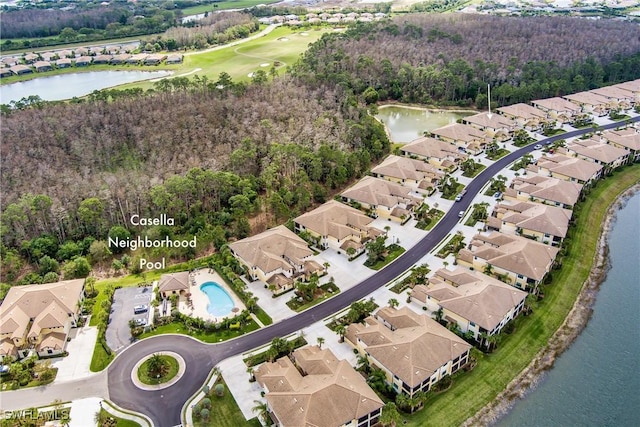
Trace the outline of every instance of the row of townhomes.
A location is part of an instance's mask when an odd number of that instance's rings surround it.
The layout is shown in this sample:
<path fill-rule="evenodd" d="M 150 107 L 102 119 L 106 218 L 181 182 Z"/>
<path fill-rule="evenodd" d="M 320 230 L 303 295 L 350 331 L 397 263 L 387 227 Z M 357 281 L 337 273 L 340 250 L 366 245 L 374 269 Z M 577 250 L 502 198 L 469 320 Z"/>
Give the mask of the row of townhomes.
<path fill-rule="evenodd" d="M 467 366 L 470 361 L 471 341 L 480 347 L 490 347 L 492 339 L 524 310 L 527 296 L 538 293 L 540 285 L 550 273 L 571 225 L 574 206 L 581 200 L 584 192 L 606 173 L 629 162 L 638 161 L 640 134 L 635 127 L 596 133 L 549 150 L 513 178 L 485 222 L 484 226 L 457 255 L 454 269 L 440 268 L 410 290 L 407 305 L 400 307 L 382 307 L 362 322 L 347 325 L 343 340 L 374 368 L 382 370 L 390 387 L 397 393 L 411 397 L 430 390 L 441 380 Z M 293 242 L 270 254 L 242 253 L 243 242 L 256 242 L 263 238 L 255 237 L 231 244 L 232 251 L 250 271 L 261 271 L 255 275 L 268 282 L 271 274 L 304 274 L 304 255 L 309 254 L 307 242 L 322 250 L 363 251 L 366 242 L 386 233 L 372 226 L 375 217 L 403 223 L 444 175 L 454 171 L 468 158 L 481 152 L 487 143 L 508 141 L 518 129 L 541 129 L 545 123 L 570 123 L 583 115 L 597 115 L 599 110 L 571 96 L 500 108 L 496 114 L 482 113 L 436 130 L 401 147 L 400 156 L 391 155 L 365 177 L 340 195 L 340 201 L 333 200 L 294 219 L 294 231 L 305 236 L 305 241 L 282 226 L 268 231 L 263 236 L 284 235 Z M 383 403 L 348 362 L 339 359 L 329 350 L 311 346 L 296 350 L 292 355 L 260 366 L 255 376 L 263 388 L 272 420 L 279 426 L 371 426 L 379 422 Z M 590 92 L 586 96 L 602 99 L 602 108 L 624 110 L 636 105 L 640 91 L 640 80 Z M 263 251 L 263 244 L 253 243 L 251 251 Z M 257 259 L 271 259 L 271 267 Z"/>
<path fill-rule="evenodd" d="M 11 287 L 0 307 L 0 356 L 5 357 L 20 358 L 25 357 L 32 352 L 36 352 L 40 357 L 55 355 L 63 353 L 71 330 L 78 325 L 84 295 L 84 279 L 77 279 L 48 284 L 17 286 Z"/>

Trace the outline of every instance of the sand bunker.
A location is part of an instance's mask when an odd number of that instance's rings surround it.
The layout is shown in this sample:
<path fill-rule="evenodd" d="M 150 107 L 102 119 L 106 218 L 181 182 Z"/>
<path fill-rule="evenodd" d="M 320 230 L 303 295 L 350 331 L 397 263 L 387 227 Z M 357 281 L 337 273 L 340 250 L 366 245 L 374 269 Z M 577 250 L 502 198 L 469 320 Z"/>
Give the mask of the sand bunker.
<path fill-rule="evenodd" d="M 262 67 L 267 67 L 271 64 L 269 63 L 263 63 L 259 65 Z"/>
<path fill-rule="evenodd" d="M 307 36 L 310 34 L 307 32 L 301 32 L 300 35 L 303 36 Z"/>
<path fill-rule="evenodd" d="M 255 73 L 251 72 L 246 75 L 250 78 L 251 78 L 255 75 L 253 74 Z"/>
<path fill-rule="evenodd" d="M 281 37 L 276 40 L 280 41 L 288 41 L 290 40 L 286 37 Z"/>

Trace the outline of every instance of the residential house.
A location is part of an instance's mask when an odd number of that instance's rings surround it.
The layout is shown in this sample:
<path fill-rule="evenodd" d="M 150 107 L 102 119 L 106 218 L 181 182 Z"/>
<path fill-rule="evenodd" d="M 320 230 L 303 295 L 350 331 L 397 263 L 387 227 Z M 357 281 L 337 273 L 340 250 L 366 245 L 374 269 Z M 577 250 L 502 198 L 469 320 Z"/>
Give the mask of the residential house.
<path fill-rule="evenodd" d="M 190 275 L 188 271 L 183 272 L 173 273 L 161 275 L 158 284 L 158 290 L 163 299 L 175 294 L 180 296 L 183 292 L 188 293 L 190 286 Z"/>
<path fill-rule="evenodd" d="M 31 73 L 33 72 L 32 68 L 22 64 L 18 64 L 9 68 L 13 74 L 17 75 L 21 75 Z"/>
<path fill-rule="evenodd" d="M 295 232 L 308 232 L 313 238 L 318 240 L 318 246 L 322 248 L 332 248 L 340 253 L 349 254 L 349 248 L 353 248 L 355 255 L 364 252 L 366 242 L 384 234 L 382 231 L 370 225 L 375 219 L 365 215 L 360 211 L 337 201 L 332 200 L 317 208 L 294 219 Z"/>
<path fill-rule="evenodd" d="M 422 137 L 400 147 L 401 155 L 413 157 L 427 160 L 432 165 L 439 169 L 450 173 L 456 170 L 460 164 L 469 157 L 452 144 L 429 137 Z"/>
<path fill-rule="evenodd" d="M 310 260 L 313 253 L 308 247 L 307 243 L 283 225 L 281 225 L 254 236 L 249 237 L 230 244 L 229 248 L 238 261 L 246 267 L 249 276 L 253 280 L 260 280 L 268 284 L 272 285 L 273 291 L 276 295 L 293 288 L 293 279 L 304 273 L 305 263 Z"/>
<path fill-rule="evenodd" d="M 366 318 L 364 324 L 356 323 L 349 325 L 346 332 L 345 339 L 367 358 L 371 366 L 380 369 L 385 373 L 387 383 L 393 387 L 394 391 L 411 396 L 421 391 L 428 392 L 431 387 L 447 375 L 452 375 L 468 363 L 471 346 L 462 339 L 425 314 L 419 314 L 407 307 L 398 309 L 387 307 L 378 310 L 376 315 Z"/>
<path fill-rule="evenodd" d="M 93 58 L 90 56 L 81 56 L 75 59 L 75 66 L 87 66 L 91 64 Z"/>
<path fill-rule="evenodd" d="M 301 348 L 293 352 L 292 357 L 283 357 L 274 362 L 263 363 L 255 372 L 256 381 L 264 388 L 270 418 L 275 425 L 283 427 L 299 427 L 303 426 L 326 427 L 371 427 L 378 424 L 384 403 L 369 386 L 364 378 L 345 360 L 338 360 L 330 350 L 312 346 Z"/>
<path fill-rule="evenodd" d="M 0 61 L 4 66 L 8 67 L 12 67 L 19 64 L 20 63 L 20 59 L 16 57 L 3 57 L 5 58 L 1 58 Z"/>
<path fill-rule="evenodd" d="M 562 207 L 570 209 L 578 202 L 583 186 L 575 182 L 565 181 L 551 177 L 528 173 L 527 175 L 514 178 L 509 186 L 505 191 L 503 195 L 505 200 L 521 201 L 534 201 Z"/>
<path fill-rule="evenodd" d="M 439 181 L 443 178 L 444 173 L 432 165 L 422 160 L 414 159 L 393 155 L 389 155 L 382 163 L 371 170 L 371 175 L 375 177 L 398 183 L 416 189 L 424 190 L 428 192 L 435 190 Z"/>
<path fill-rule="evenodd" d="M 616 103 L 614 103 L 604 96 L 598 95 L 592 92 L 587 91 L 563 96 L 566 99 L 580 106 L 583 112 L 593 114 L 599 116 L 604 116 L 609 114 L 610 108 Z"/>
<path fill-rule="evenodd" d="M 432 130 L 430 133 L 436 138 L 454 145 L 474 154 L 480 154 L 484 149 L 485 145 L 491 142 L 491 139 L 482 131 L 474 127 L 464 124 L 454 123 Z"/>
<path fill-rule="evenodd" d="M 144 65 L 157 65 L 159 64 L 166 59 L 167 55 L 163 54 L 154 54 L 147 56 L 144 60 Z"/>
<path fill-rule="evenodd" d="M 515 121 L 516 125 L 524 128 L 528 130 L 537 130 L 550 121 L 549 120 L 547 113 L 530 105 L 522 103 L 518 103 L 508 106 L 497 108 L 497 110 L 501 115 Z"/>
<path fill-rule="evenodd" d="M 542 243 L 559 246 L 567 234 L 572 214 L 571 210 L 539 203 L 518 201 L 503 201 L 496 206 L 492 214 L 487 220 L 486 225 L 489 230 L 495 230 L 503 233 L 524 236 Z"/>
<path fill-rule="evenodd" d="M 508 284 L 530 292 L 536 292 L 539 285 L 551 269 L 559 249 L 550 245 L 546 245 L 521 236 L 510 235 L 494 231 L 494 232 L 476 234 L 468 247 L 459 251 L 456 259 L 459 265 L 469 267 L 489 275 L 493 275 Z"/>
<path fill-rule="evenodd" d="M 140 53 L 130 56 L 125 62 L 128 64 L 134 65 L 139 64 L 144 62 L 149 55 L 149 54 L 144 53 Z"/>
<path fill-rule="evenodd" d="M 71 59 L 64 57 L 57 60 L 56 59 L 56 64 L 55 62 L 57 68 L 67 68 L 71 67 L 72 64 Z"/>
<path fill-rule="evenodd" d="M 40 54 L 40 56 L 43 61 L 47 61 L 50 62 L 56 59 L 58 59 L 58 53 L 54 52 L 44 52 Z"/>
<path fill-rule="evenodd" d="M 637 128 L 629 127 L 629 128 L 618 130 L 609 130 L 602 133 L 601 137 L 605 139 L 607 143 L 615 147 L 623 149 L 629 152 L 629 162 L 636 162 L 640 161 L 640 133 Z"/>
<path fill-rule="evenodd" d="M 346 190 L 341 195 L 344 202 L 351 203 L 357 203 L 363 208 L 371 211 L 372 216 L 385 218 L 402 223 L 411 218 L 414 207 L 418 206 L 422 203 L 422 199 L 411 195 L 411 189 L 398 184 L 381 179 L 368 176 L 359 181 L 354 185 Z"/>
<path fill-rule="evenodd" d="M 13 75 L 13 72 L 8 68 L 0 68 L 0 78 L 2 78 L 9 77 Z"/>
<path fill-rule="evenodd" d="M 593 89 L 588 92 L 590 92 L 608 99 L 611 107 L 611 109 L 617 109 L 625 111 L 630 109 L 635 103 L 635 95 L 631 92 L 615 86 L 607 86 L 601 88 Z"/>
<path fill-rule="evenodd" d="M 572 123 L 576 117 L 578 117 L 581 113 L 581 106 L 560 97 L 551 98 L 536 100 L 532 101 L 533 106 L 538 109 L 547 113 L 549 118 L 561 124 L 568 123 Z"/>
<path fill-rule="evenodd" d="M 47 61 L 36 61 L 33 65 L 33 66 L 37 72 L 43 72 L 50 71 L 53 69 L 51 63 Z"/>
<path fill-rule="evenodd" d="M 477 128 L 485 132 L 490 139 L 495 139 L 498 141 L 504 141 L 511 138 L 515 129 L 515 122 L 504 116 L 497 114 L 488 112 L 484 112 L 463 118 L 462 122 Z"/>
<path fill-rule="evenodd" d="M 80 317 L 81 308 L 84 297 L 84 279 L 77 279 L 39 285 L 14 286 L 10 288 L 0 307 L 0 356 L 25 357 L 29 352 L 34 350 L 40 356 L 56 355 L 64 352 L 68 336 L 72 327 L 76 327 Z"/>
<path fill-rule="evenodd" d="M 171 54 L 167 56 L 166 60 L 166 64 L 170 65 L 171 64 L 178 64 L 182 63 L 183 59 L 183 55 L 181 54 Z"/>
<path fill-rule="evenodd" d="M 528 170 L 536 173 L 540 175 L 548 176 L 567 181 L 576 182 L 586 187 L 590 185 L 601 177 L 603 169 L 601 165 L 576 157 L 556 153 L 552 154 L 543 154 L 534 165 L 529 165 Z"/>
<path fill-rule="evenodd" d="M 616 88 L 624 90 L 633 94 L 634 98 L 633 104 L 640 102 L 640 79 L 632 81 L 626 82 L 614 85 Z"/>
<path fill-rule="evenodd" d="M 126 53 L 121 53 L 123 54 L 118 54 L 111 57 L 110 63 L 113 64 L 123 64 L 133 55 Z"/>
<path fill-rule="evenodd" d="M 108 54 L 99 54 L 101 55 L 96 55 L 93 59 L 93 64 L 107 64 L 111 62 L 113 57 L 112 55 Z"/>
<path fill-rule="evenodd" d="M 70 50 L 63 50 L 58 53 L 59 58 L 73 58 L 75 57 L 74 53 Z"/>
<path fill-rule="evenodd" d="M 76 57 L 86 56 L 89 55 L 89 51 L 87 48 L 83 47 L 79 47 L 79 48 L 74 49 L 74 53 Z"/>
<path fill-rule="evenodd" d="M 41 57 L 37 54 L 33 53 L 28 53 L 30 54 L 25 54 L 23 57 L 24 62 L 27 64 L 32 64 L 39 60 L 40 58 Z"/>
<path fill-rule="evenodd" d="M 607 143 L 606 139 L 595 136 L 589 139 L 576 139 L 566 145 L 565 149 L 567 153 L 585 160 L 591 161 L 602 166 L 605 174 L 629 162 L 630 155 L 630 151 Z"/>
<path fill-rule="evenodd" d="M 416 285 L 411 292 L 411 298 L 421 302 L 428 309 L 434 312 L 441 310 L 442 318 L 449 323 L 455 323 L 464 334 L 470 333 L 476 341 L 480 342 L 487 336 L 491 336 L 499 334 L 509 321 L 514 320 L 523 309 L 528 294 L 487 275 L 461 267 L 457 267 L 452 271 L 444 268 L 436 271 L 426 285 Z"/>

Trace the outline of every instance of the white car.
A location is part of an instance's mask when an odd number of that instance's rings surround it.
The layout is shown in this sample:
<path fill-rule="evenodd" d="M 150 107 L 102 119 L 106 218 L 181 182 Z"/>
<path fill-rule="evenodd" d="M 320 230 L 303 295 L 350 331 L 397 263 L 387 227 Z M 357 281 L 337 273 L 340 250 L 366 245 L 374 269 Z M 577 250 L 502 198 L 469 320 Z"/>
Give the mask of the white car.
<path fill-rule="evenodd" d="M 461 210 L 458 215 L 460 219 L 461 218 L 464 216 L 465 213 L 466 212 Z"/>
<path fill-rule="evenodd" d="M 534 149 L 539 150 L 537 149 L 541 149 L 544 147 L 540 144 L 536 144 L 534 147 Z"/>

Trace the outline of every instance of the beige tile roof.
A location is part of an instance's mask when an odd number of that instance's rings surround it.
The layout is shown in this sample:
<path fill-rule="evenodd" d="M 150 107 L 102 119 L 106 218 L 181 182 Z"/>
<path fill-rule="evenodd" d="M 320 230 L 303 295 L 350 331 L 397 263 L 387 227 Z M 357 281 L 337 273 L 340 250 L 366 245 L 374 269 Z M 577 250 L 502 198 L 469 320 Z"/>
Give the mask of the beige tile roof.
<path fill-rule="evenodd" d="M 429 280 L 426 293 L 436 299 L 440 306 L 468 320 L 477 324 L 488 331 L 492 331 L 510 311 L 519 305 L 528 296 L 527 292 L 517 289 L 487 275 L 459 267 L 454 270 L 440 269 Z"/>
<path fill-rule="evenodd" d="M 490 264 L 503 269 L 538 281 L 542 279 L 551 267 L 559 249 L 551 246 L 536 242 L 528 238 L 496 232 L 485 234 L 479 234 L 474 237 L 471 243 L 472 250 L 463 249 L 459 252 L 467 251 Z"/>
<path fill-rule="evenodd" d="M 265 363 L 255 373 L 256 379 L 268 389 L 266 397 L 269 406 L 283 427 L 330 427 L 341 426 L 381 408 L 384 404 L 367 384 L 364 378 L 351 367 L 348 362 L 336 358 L 330 350 L 315 346 L 295 350 L 293 357 L 303 373 L 298 371 L 291 361 L 286 356 L 273 363 Z"/>
<path fill-rule="evenodd" d="M 544 154 L 536 163 L 538 168 L 542 168 L 547 170 L 583 181 L 588 181 L 598 174 L 603 167 L 599 164 L 575 157 L 562 155 L 557 153 L 552 155 Z"/>
<path fill-rule="evenodd" d="M 352 235 L 358 235 L 360 231 L 366 231 L 370 229 L 369 225 L 374 219 L 365 215 L 360 211 L 337 201 L 332 200 L 317 208 L 294 219 L 295 222 L 316 233 L 323 236 L 331 236 L 341 240 Z"/>
<path fill-rule="evenodd" d="M 581 156 L 596 160 L 604 164 L 608 164 L 613 162 L 628 155 L 628 151 L 624 149 L 613 146 L 603 141 L 591 139 L 584 140 L 576 139 L 574 141 L 566 145 L 566 149 Z"/>
<path fill-rule="evenodd" d="M 464 143 L 468 143 L 480 141 L 485 141 L 489 138 L 483 132 L 472 126 L 457 123 L 453 123 L 433 130 L 430 133 L 438 137 L 451 139 L 455 141 L 460 141 Z"/>
<path fill-rule="evenodd" d="M 616 85 L 615 86 L 624 90 L 630 91 L 636 94 L 640 93 L 640 79 L 631 81 L 628 82 L 620 83 Z"/>
<path fill-rule="evenodd" d="M 539 108 L 549 110 L 560 112 L 568 112 L 572 114 L 578 113 L 582 110 L 578 105 L 560 97 L 551 97 L 553 98 L 541 99 L 532 101 L 533 105 Z"/>
<path fill-rule="evenodd" d="M 570 220 L 572 216 L 573 211 L 559 207 L 530 202 L 512 202 L 506 201 L 499 204 L 495 207 L 494 211 L 502 221 L 509 223 L 521 228 L 564 238 L 568 230 Z"/>
<path fill-rule="evenodd" d="M 63 350 L 66 338 L 66 334 L 61 332 L 50 332 L 45 334 L 42 340 L 36 347 L 36 351 L 42 351 L 49 348 L 56 350 Z"/>
<path fill-rule="evenodd" d="M 401 147 L 401 151 L 424 157 L 438 159 L 438 160 L 453 159 L 465 160 L 468 156 L 457 149 L 457 147 L 449 143 L 429 137 L 423 137 L 412 141 L 409 143 Z"/>
<path fill-rule="evenodd" d="M 505 129 L 512 130 L 515 126 L 515 122 L 504 116 L 494 113 L 483 112 L 470 116 L 463 118 L 463 123 L 467 123 L 469 124 L 478 126 L 482 128 L 499 129 Z"/>
<path fill-rule="evenodd" d="M 640 133 L 634 128 L 628 128 L 623 130 L 615 130 L 605 131 L 602 135 L 602 137 L 609 141 L 627 148 L 630 150 L 640 151 Z"/>
<path fill-rule="evenodd" d="M 158 288 L 160 292 L 187 290 L 189 289 L 189 271 L 182 272 L 165 274 L 161 276 L 158 284 Z"/>
<path fill-rule="evenodd" d="M 77 313 L 79 309 L 77 305 L 84 288 L 84 279 L 77 279 L 47 284 L 35 285 L 15 286 L 10 289 L 0 307 L 0 334 L 11 333 L 13 337 L 23 337 L 28 332 L 28 336 L 37 336 L 43 328 L 62 327 L 66 325 L 69 313 Z M 34 321 L 28 331 L 27 330 L 30 321 Z"/>
<path fill-rule="evenodd" d="M 3 338 L 0 342 L 0 355 L 4 356 L 15 355 L 16 353 L 16 348 L 11 338 Z"/>
<path fill-rule="evenodd" d="M 389 155 L 382 163 L 371 170 L 371 173 L 400 179 L 409 179 L 417 181 L 428 180 L 426 181 L 438 180 L 444 176 L 443 172 L 428 163 L 424 161 L 410 158 L 393 155 Z"/>
<path fill-rule="evenodd" d="M 576 103 L 589 105 L 596 106 L 605 106 L 609 104 L 609 99 L 603 96 L 590 92 L 586 91 L 573 94 L 565 95 L 564 98 Z"/>
<path fill-rule="evenodd" d="M 416 313 L 407 307 L 396 310 L 388 307 L 378 311 L 375 318 L 370 316 L 366 321 L 366 325 L 356 324 L 349 325 L 348 329 L 351 337 L 356 336 L 366 346 L 365 350 L 382 365 L 409 386 L 415 387 L 431 376 L 443 365 L 468 351 L 472 347 L 463 340 L 426 315 Z M 382 319 L 396 329 L 392 330 L 383 324 Z"/>
<path fill-rule="evenodd" d="M 307 243 L 283 225 L 281 225 L 254 236 L 249 237 L 230 244 L 230 248 L 247 263 L 260 269 L 266 274 L 281 268 L 288 270 L 292 267 L 288 260 L 292 260 L 297 265 L 302 265 L 304 259 L 314 254 L 308 247 Z"/>
<path fill-rule="evenodd" d="M 407 187 L 381 179 L 367 176 L 342 193 L 343 197 L 370 205 L 380 206 L 384 206 L 388 208 L 393 208 L 399 205 L 418 205 L 422 200 L 411 195 L 411 188 Z"/>
<path fill-rule="evenodd" d="M 574 182 L 560 180 L 556 178 L 543 176 L 529 173 L 528 175 L 514 178 L 509 188 L 505 193 L 506 196 L 510 196 L 515 192 L 519 191 L 532 197 L 559 203 L 566 205 L 574 205 L 578 200 L 582 189 L 582 185 Z"/>
<path fill-rule="evenodd" d="M 497 111 L 507 116 L 521 118 L 526 120 L 535 119 L 541 120 L 546 118 L 548 116 L 545 112 L 527 104 L 519 103 L 508 106 L 498 108 Z"/>
<path fill-rule="evenodd" d="M 611 99 L 620 100 L 626 100 L 631 101 L 635 98 L 633 93 L 631 92 L 615 86 L 607 86 L 600 88 L 595 89 L 588 91 L 590 92 L 603 97 Z"/>

